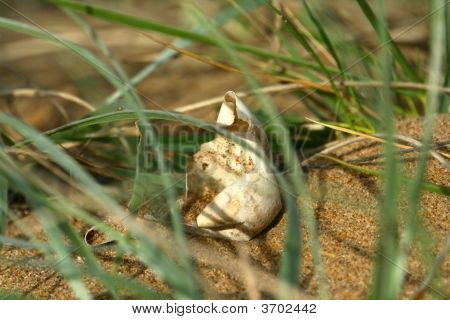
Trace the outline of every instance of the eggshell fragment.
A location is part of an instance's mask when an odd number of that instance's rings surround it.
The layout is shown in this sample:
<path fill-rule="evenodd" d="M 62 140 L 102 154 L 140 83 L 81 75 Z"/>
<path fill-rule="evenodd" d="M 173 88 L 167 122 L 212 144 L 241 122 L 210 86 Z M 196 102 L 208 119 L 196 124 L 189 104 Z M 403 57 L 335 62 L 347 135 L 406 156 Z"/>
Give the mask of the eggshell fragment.
<path fill-rule="evenodd" d="M 249 240 L 258 234 L 271 223 L 280 210 L 282 205 L 279 189 L 274 174 L 264 161 L 253 152 L 233 141 L 222 136 L 218 136 L 212 141 L 202 144 L 200 150 L 193 157 L 188 178 L 188 191 L 191 196 L 200 196 L 206 192 L 218 194 L 210 202 L 206 203 L 204 208 L 196 218 L 197 227 L 203 230 L 208 234 L 237 241 Z M 265 133 L 261 125 L 235 93 L 230 91 L 226 93 L 217 120 L 217 124 L 237 134 L 256 150 L 261 150 L 270 158 L 270 153 Z"/>

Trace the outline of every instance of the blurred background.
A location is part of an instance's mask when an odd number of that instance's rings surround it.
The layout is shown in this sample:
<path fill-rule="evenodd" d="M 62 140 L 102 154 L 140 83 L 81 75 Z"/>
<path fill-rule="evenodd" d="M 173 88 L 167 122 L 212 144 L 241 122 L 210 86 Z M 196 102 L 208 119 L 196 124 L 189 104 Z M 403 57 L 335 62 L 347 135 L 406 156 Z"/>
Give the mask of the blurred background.
<path fill-rule="evenodd" d="M 98 107 L 113 90 L 112 86 L 94 69 L 71 52 L 48 41 L 0 28 L 0 90 L 7 91 L 19 88 L 34 88 L 61 91 L 71 93 Z M 168 63 L 164 63 L 140 83 L 137 88 L 146 106 L 150 108 L 173 108 L 222 95 L 229 90 L 239 91 L 247 89 L 241 76 L 195 60 L 189 57 L 179 56 Z M 355 1 L 350 0 L 336 1 L 314 1 L 313 6 L 319 11 L 325 30 L 333 30 L 333 37 L 338 39 L 336 46 L 349 53 L 347 60 L 351 60 L 358 45 L 370 50 L 376 48 L 378 40 L 372 28 Z M 44 1 L 34 0 L 2 0 L 0 4 L 0 16 L 22 21 L 56 34 L 64 39 L 72 41 L 97 53 L 99 49 L 90 36 L 60 9 Z M 82 15 L 112 51 L 115 57 L 123 66 L 130 77 L 147 65 L 155 61 L 164 48 L 143 35 L 141 31 L 100 19 Z M 386 15 L 391 33 L 406 55 L 416 62 L 425 58 L 427 52 L 429 21 L 419 22 L 428 10 L 427 1 L 393 0 L 385 2 Z M 188 1 L 169 1 L 109 0 L 88 2 L 135 16 L 149 18 L 189 30 L 194 29 L 196 24 L 189 11 Z M 225 24 L 223 30 L 229 38 L 261 47 L 286 53 L 285 46 L 280 44 L 273 30 L 278 18 L 268 7 L 263 6 L 237 19 L 233 19 Z M 0 101 L 1 110 L 7 109 L 43 131 L 79 117 L 84 112 L 82 108 L 65 108 L 63 113 L 54 108 L 55 99 L 10 99 L 3 97 Z M 298 100 L 298 95 L 282 92 L 273 95 L 275 105 L 279 108 L 296 104 L 289 112 L 300 114 L 310 114 Z M 213 17 L 225 7 L 236 2 L 224 1 L 193 1 L 208 17 Z M 220 60 L 216 49 L 204 45 L 194 44 L 188 48 L 194 52 Z M 301 1 L 280 1 L 301 17 L 305 13 L 298 10 Z M 208 110 L 193 114 L 213 121 L 215 115 Z M 254 57 L 249 57 L 250 62 L 262 68 L 271 61 L 253 61 Z M 153 33 L 159 39 L 171 41 L 170 37 Z M 305 49 L 298 45 L 295 49 L 306 57 Z M 266 79 L 260 79 L 264 84 L 274 83 Z M 357 71 L 362 66 L 355 66 L 352 71 Z M 249 99 L 250 106 L 253 100 Z"/>

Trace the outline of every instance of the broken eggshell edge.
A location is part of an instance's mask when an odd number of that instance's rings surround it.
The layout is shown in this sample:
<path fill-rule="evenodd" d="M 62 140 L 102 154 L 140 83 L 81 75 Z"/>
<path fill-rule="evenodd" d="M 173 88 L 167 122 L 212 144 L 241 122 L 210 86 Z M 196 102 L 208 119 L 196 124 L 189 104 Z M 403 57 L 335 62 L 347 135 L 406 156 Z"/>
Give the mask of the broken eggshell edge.
<path fill-rule="evenodd" d="M 204 208 L 196 219 L 197 227 L 210 235 L 237 241 L 248 241 L 258 234 L 272 222 L 282 207 L 281 197 L 276 179 L 270 167 L 259 157 L 255 153 L 224 137 L 218 136 L 212 141 L 202 144 L 200 150 L 195 154 L 188 180 L 188 192 L 200 193 L 207 189 L 219 193 Z M 241 137 L 255 150 L 261 149 L 269 159 L 270 155 L 267 137 L 262 127 L 242 101 L 238 98 L 234 92 L 230 91 L 225 94 L 216 123 Z"/>

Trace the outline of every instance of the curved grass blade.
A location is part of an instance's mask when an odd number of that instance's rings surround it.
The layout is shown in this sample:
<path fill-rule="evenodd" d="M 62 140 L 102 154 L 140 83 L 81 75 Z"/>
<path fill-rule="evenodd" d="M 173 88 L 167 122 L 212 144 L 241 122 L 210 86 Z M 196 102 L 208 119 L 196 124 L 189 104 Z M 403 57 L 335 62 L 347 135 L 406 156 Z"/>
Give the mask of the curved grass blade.
<path fill-rule="evenodd" d="M 72 42 L 65 40 L 58 36 L 46 30 L 35 27 L 29 24 L 6 18 L 0 17 L 0 27 L 10 29 L 10 30 L 26 34 L 38 38 L 48 40 L 67 49 L 71 52 L 79 56 L 97 70 L 101 74 L 116 88 L 121 88 L 123 85 L 121 80 L 110 69 L 105 63 L 88 50 Z"/>
<path fill-rule="evenodd" d="M 82 275 L 79 269 L 79 267 L 74 264 L 71 257 L 71 253 L 64 244 L 64 238 L 61 234 L 60 230 L 56 227 L 55 222 L 51 217 L 51 215 L 45 205 L 47 203 L 43 197 L 37 197 L 38 191 L 28 185 L 17 173 L 17 172 L 13 166 L 12 168 L 6 164 L 11 162 L 8 160 L 7 155 L 0 151 L 0 159 L 2 160 L 0 164 L 0 172 L 4 177 L 8 179 L 11 185 L 19 185 L 27 187 L 21 190 L 27 195 L 29 201 L 41 218 L 40 220 L 45 223 L 44 226 L 50 245 L 57 257 L 57 263 L 52 266 L 61 272 L 61 274 L 65 277 L 77 298 L 82 299 L 91 299 L 92 297 L 82 279 Z M 41 217 L 45 215 L 45 219 Z M 29 192 L 26 192 L 27 188 Z"/>
<path fill-rule="evenodd" d="M 319 33 L 321 40 L 323 41 L 329 52 L 331 54 L 337 65 L 341 74 L 345 76 L 346 72 L 345 73 L 344 67 L 341 61 L 338 56 L 337 52 L 334 47 L 331 40 L 322 25 L 313 13 L 311 9 L 306 0 L 302 0 L 303 6 L 304 6 L 309 17 L 317 29 Z"/>
<path fill-rule="evenodd" d="M 446 242 L 440 252 L 435 259 L 430 269 L 427 273 L 423 281 L 420 285 L 416 290 L 412 298 L 412 299 L 417 300 L 421 299 L 426 290 L 432 288 L 431 285 L 435 277 L 439 274 L 440 268 L 444 262 L 450 251 L 450 235 L 448 235 L 446 241 Z M 448 298 L 442 293 L 438 292 L 440 296 L 444 299 Z M 433 291 L 437 291 L 434 288 Z"/>
<path fill-rule="evenodd" d="M 72 261 L 71 250 L 66 247 L 64 239 L 64 235 L 69 236 L 70 240 L 75 241 L 76 247 L 81 249 L 88 265 L 100 272 L 101 268 L 90 251 L 83 250 L 83 243 L 76 233 L 67 221 L 67 217 L 62 214 L 63 210 L 54 210 L 51 202 L 35 188 L 31 186 L 23 179 L 19 176 L 20 169 L 14 166 L 9 158 L 2 152 L 0 156 L 4 160 L 0 166 L 0 171 L 6 177 L 8 177 L 12 185 L 17 185 L 19 184 L 27 186 L 22 192 L 28 191 L 26 194 L 28 200 L 35 209 L 35 211 L 49 239 L 49 245 L 57 257 L 56 262 L 50 267 L 58 269 L 71 286 L 78 298 L 83 299 L 90 299 L 91 295 L 83 281 L 79 266 Z M 109 285 L 105 282 L 105 287 L 110 288 L 113 296 L 118 297 Z M 8 164 L 13 165 L 12 169 Z"/>
<path fill-rule="evenodd" d="M 443 85 L 446 87 L 450 87 L 450 20 L 449 3 L 447 2 L 444 9 L 445 15 L 445 31 L 446 29 L 445 36 L 445 74 L 444 81 Z M 449 99 L 447 95 L 442 95 L 440 99 L 439 112 L 444 114 L 449 112 Z"/>
<path fill-rule="evenodd" d="M 301 0 L 304 6 L 309 17 L 315 26 L 319 34 L 321 39 L 324 43 L 326 47 L 335 61 L 338 67 L 339 71 L 339 75 L 341 75 L 345 81 L 351 80 L 351 77 L 347 71 L 338 55 L 336 50 L 330 38 L 324 28 L 320 22 L 316 17 L 312 11 L 306 0 Z M 365 113 L 359 100 L 358 94 L 356 92 L 353 87 L 347 87 L 348 92 L 349 92 L 357 106 L 360 113 L 356 115 L 350 112 L 346 102 L 344 100 L 345 109 L 347 114 L 346 117 L 351 120 L 350 123 L 353 128 L 355 126 L 354 122 L 354 118 L 360 118 L 360 121 L 367 124 L 370 129 L 373 129 L 373 123 L 369 120 L 371 120 Z"/>
<path fill-rule="evenodd" d="M 383 40 L 381 45 L 388 44 L 394 57 L 410 80 L 417 82 L 421 81 L 420 80 L 398 46 L 389 33 L 384 22 L 378 17 L 375 14 L 369 5 L 366 0 L 356 0 L 361 9 L 364 14 L 371 24 L 380 39 L 384 39 Z"/>
<path fill-rule="evenodd" d="M 417 231 L 417 213 L 419 209 L 421 194 L 421 186 L 426 174 L 429 150 L 432 142 L 435 116 L 439 110 L 439 91 L 435 89 L 441 83 L 441 72 L 444 61 L 443 61 L 445 50 L 444 46 L 445 42 L 445 11 L 448 7 L 448 1 L 442 0 L 433 0 L 431 3 L 432 14 L 430 47 L 431 49 L 428 68 L 429 72 L 428 81 L 431 89 L 428 90 L 426 102 L 426 112 L 423 126 L 422 143 L 416 169 L 416 174 L 412 183 L 408 191 L 408 208 L 405 231 L 400 243 L 399 257 L 397 262 L 401 266 L 403 270 L 407 269 L 409 252 Z M 404 271 L 399 274 L 398 288 L 402 286 L 405 280 L 406 273 Z"/>
<path fill-rule="evenodd" d="M 289 227 L 286 231 L 285 242 L 279 275 L 280 283 L 279 293 L 280 297 L 287 298 L 292 296 L 289 287 L 298 285 L 298 274 L 300 263 L 301 241 L 298 206 L 293 203 L 292 198 L 299 199 L 300 205 L 308 232 L 311 239 L 312 252 L 314 265 L 318 274 L 319 282 L 319 295 L 323 298 L 328 298 L 328 285 L 324 271 L 324 267 L 321 254 L 321 247 L 314 214 L 310 206 L 310 197 L 306 187 L 303 175 L 299 161 L 293 148 L 289 142 L 289 132 L 285 125 L 278 117 L 279 111 L 275 108 L 267 95 L 260 91 L 256 91 L 256 96 L 265 113 L 272 119 L 277 131 L 279 137 L 283 138 L 283 142 L 281 146 L 281 150 L 288 167 L 292 169 L 289 175 L 289 180 L 278 177 L 279 185 L 288 210 L 288 223 Z M 194 9 L 194 13 L 202 24 L 209 27 L 209 28 L 229 58 L 242 72 L 246 81 L 252 90 L 260 88 L 258 81 L 256 80 L 247 66 L 236 54 L 234 48 L 228 44 L 221 34 L 207 19 L 200 10 Z"/>
<path fill-rule="evenodd" d="M 8 182 L 4 177 L 0 175 L 0 236 L 4 236 L 6 229 L 7 215 L 8 203 Z M 1 243 L 0 245 L 0 251 L 1 249 Z"/>
<path fill-rule="evenodd" d="M 110 49 L 93 28 L 85 21 L 75 13 L 67 9 L 62 10 L 74 21 L 81 26 L 81 27 L 93 40 L 104 55 L 106 56 L 113 67 L 118 77 L 123 84 L 123 87 L 128 88 L 124 91 L 124 95 L 127 100 L 136 105 L 142 107 L 144 106 L 141 100 L 129 78 L 126 71 L 121 64 L 115 57 L 113 53 Z"/>
<path fill-rule="evenodd" d="M 75 161 L 62 151 L 43 135 L 25 125 L 16 119 L 3 113 L 0 113 L 0 121 L 3 125 L 11 127 L 35 145 L 40 151 L 49 155 L 51 159 L 74 177 L 83 187 L 84 192 L 103 208 L 120 218 L 125 218 L 125 213 L 112 198 L 108 196 L 94 180 Z M 169 260 L 154 243 L 149 240 L 145 234 L 135 223 L 129 222 L 130 229 L 134 234 L 143 244 L 142 249 L 136 252 L 143 261 L 150 266 L 165 280 L 174 288 L 176 296 L 184 298 L 199 298 L 198 290 L 192 285 L 193 278 L 183 268 L 179 267 L 173 262 Z M 11 178 L 15 177 L 15 182 L 13 186 L 30 197 L 34 194 L 36 194 L 36 190 L 27 184 L 24 180 L 17 176 L 16 170 L 5 170 L 1 171 L 5 174 L 13 175 Z M 40 207 L 43 199 L 37 198 L 35 206 Z M 84 221 L 90 221 L 88 215 L 83 215 Z M 55 241 L 60 241 L 59 236 L 55 235 Z M 107 226 L 108 235 L 112 233 Z M 6 164 L 3 160 L 0 164 Z M 116 232 L 113 236 L 118 236 Z M 84 293 L 83 297 L 88 297 Z"/>
<path fill-rule="evenodd" d="M 102 8 L 73 1 L 63 0 L 48 0 L 53 4 L 88 14 L 106 20 L 122 24 L 141 29 L 154 31 L 177 37 L 194 41 L 218 47 L 220 47 L 220 42 L 213 37 L 196 32 L 188 31 L 158 22 L 152 20 L 139 18 L 127 15 Z M 272 51 L 249 45 L 243 44 L 229 40 L 225 40 L 229 46 L 236 50 L 253 54 L 260 57 L 273 59 L 316 70 L 321 70 L 319 66 L 313 63 L 273 52 Z M 334 68 L 327 67 L 333 72 Z"/>
<path fill-rule="evenodd" d="M 178 55 L 178 52 L 168 48 L 165 48 L 162 52 L 154 61 L 145 67 L 130 79 L 130 85 L 135 86 L 152 73 L 163 63 Z M 241 15 L 241 11 L 236 10 L 236 6 L 230 5 L 224 9 L 212 19 L 214 24 L 219 27 L 228 21 L 233 19 Z M 250 1 L 246 0 L 237 1 L 237 5 L 241 7 L 244 11 L 248 12 L 261 5 L 267 1 L 265 0 L 254 0 Z M 117 90 L 105 100 L 104 104 L 109 105 L 113 103 L 129 90 L 130 90 L 130 86 L 125 86 Z M 193 41 L 181 38 L 180 38 L 175 40 L 172 44 L 177 47 L 184 48 L 190 45 Z M 193 31 L 195 32 L 204 33 L 205 29 L 201 25 Z"/>
<path fill-rule="evenodd" d="M 311 46 L 306 36 L 305 36 L 297 25 L 296 19 L 287 7 L 281 5 L 281 11 L 272 6 L 272 10 L 281 16 L 284 24 L 286 28 L 304 48 L 315 61 L 320 68 L 322 72 L 326 75 L 329 80 L 330 78 L 332 87 L 335 87 L 333 79 L 333 75 L 330 73 L 328 69 L 323 63 L 315 51 Z"/>
<path fill-rule="evenodd" d="M 379 222 L 380 238 L 378 242 L 378 250 L 373 271 L 373 283 L 369 297 L 373 299 L 395 299 L 398 294 L 396 284 L 398 280 L 398 267 L 395 263 L 397 257 L 399 241 L 398 236 L 399 219 L 398 202 L 402 180 L 399 175 L 399 164 L 395 156 L 395 130 L 393 106 L 393 96 L 390 84 L 392 80 L 392 67 L 395 57 L 391 50 L 387 47 L 383 46 L 380 51 L 380 67 L 377 73 L 378 77 L 382 80 L 383 85 L 380 90 L 375 91 L 375 102 L 380 111 L 383 123 L 383 129 L 386 136 L 386 143 L 384 147 L 385 159 L 383 166 L 383 187 L 380 197 Z M 387 29 L 384 14 L 383 1 L 377 0 L 376 3 L 380 21 L 374 26 L 380 39 L 381 45 L 388 43 L 391 39 Z"/>
<path fill-rule="evenodd" d="M 24 23 L 22 23 L 8 19 L 0 18 L 0 26 L 6 27 L 16 31 L 27 33 L 34 36 L 50 40 L 65 47 L 78 54 L 103 74 L 117 88 L 121 88 L 122 84 L 121 80 L 109 70 L 107 66 L 90 52 L 83 48 L 61 38 L 43 29 L 40 29 Z M 191 289 L 193 295 L 198 296 L 198 292 L 194 283 L 194 276 L 192 272 L 192 267 L 188 255 L 188 251 L 185 247 L 184 235 L 179 212 L 175 203 L 175 196 L 170 188 L 165 188 L 169 200 L 170 210 L 172 218 L 172 223 L 176 233 L 180 248 L 180 254 L 184 257 L 183 262 L 184 265 L 187 270 L 191 270 L 191 276 L 186 279 L 191 279 Z M 154 149 L 155 154 L 159 169 L 163 172 L 166 171 L 162 153 L 158 145 L 151 145 Z M 143 124 L 147 124 L 148 120 L 144 116 L 140 116 L 140 113 L 137 113 L 139 116 L 138 120 Z M 152 127 L 148 125 L 147 131 L 154 137 L 154 131 Z M 130 105 L 139 111 L 139 107 L 132 104 Z M 170 182 L 166 182 L 165 185 L 169 186 Z M 152 141 L 156 141 L 156 139 L 152 139 Z"/>

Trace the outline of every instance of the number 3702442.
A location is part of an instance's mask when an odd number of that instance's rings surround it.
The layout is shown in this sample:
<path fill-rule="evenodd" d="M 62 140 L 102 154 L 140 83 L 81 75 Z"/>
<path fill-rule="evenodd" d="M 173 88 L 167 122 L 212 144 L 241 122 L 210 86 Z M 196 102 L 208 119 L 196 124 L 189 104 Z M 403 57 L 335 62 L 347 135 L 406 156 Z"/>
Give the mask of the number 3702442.
<path fill-rule="evenodd" d="M 278 304 L 274 303 L 272 304 L 262 304 L 262 313 L 303 313 L 301 312 L 308 313 L 316 313 L 316 305 L 314 304 L 303 304 L 305 305 L 297 304 Z"/>

